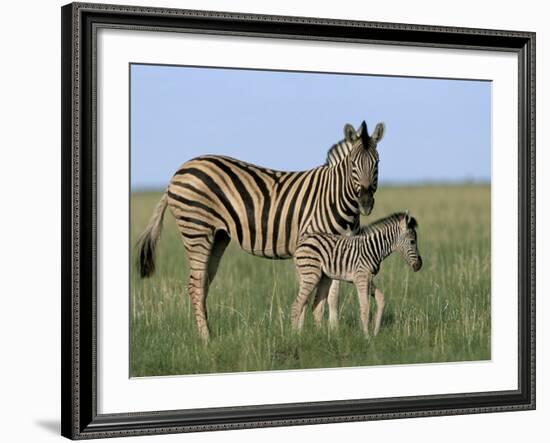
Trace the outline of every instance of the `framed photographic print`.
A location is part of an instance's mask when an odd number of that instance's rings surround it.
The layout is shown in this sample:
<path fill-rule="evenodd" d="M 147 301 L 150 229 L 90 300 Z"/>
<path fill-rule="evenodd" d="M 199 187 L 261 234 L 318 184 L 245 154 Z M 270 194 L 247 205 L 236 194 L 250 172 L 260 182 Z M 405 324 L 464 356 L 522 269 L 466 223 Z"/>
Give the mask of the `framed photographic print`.
<path fill-rule="evenodd" d="M 76 439 L 534 409 L 535 400 L 535 34 L 523 32 L 75 3 L 62 7 L 62 435 Z"/>

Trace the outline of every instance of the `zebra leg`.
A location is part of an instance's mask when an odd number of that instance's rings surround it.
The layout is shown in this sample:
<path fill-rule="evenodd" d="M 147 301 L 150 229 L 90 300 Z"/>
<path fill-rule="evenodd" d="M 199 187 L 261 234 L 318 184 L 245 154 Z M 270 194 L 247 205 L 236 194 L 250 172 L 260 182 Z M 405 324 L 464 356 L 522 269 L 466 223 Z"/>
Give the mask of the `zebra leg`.
<path fill-rule="evenodd" d="M 221 259 L 230 241 L 230 238 L 226 232 L 222 230 L 218 230 L 214 237 L 214 242 L 209 260 L 208 261 L 208 285 L 211 284 L 217 272 L 218 267 Z"/>
<path fill-rule="evenodd" d="M 305 305 L 304 303 L 304 306 L 301 311 L 298 322 L 298 330 L 302 330 L 304 323 L 306 310 L 307 300 Z"/>
<path fill-rule="evenodd" d="M 300 283 L 299 292 L 297 297 L 291 308 L 291 321 L 293 329 L 297 330 L 301 330 L 303 325 L 304 313 L 306 303 L 313 290 L 316 288 L 321 278 L 321 274 L 320 271 L 318 275 L 308 275 L 307 279 L 300 275 Z"/>
<path fill-rule="evenodd" d="M 376 301 L 377 308 L 375 320 L 374 333 L 375 337 L 379 332 L 380 326 L 383 313 L 385 305 L 385 300 L 384 295 L 377 287 L 374 292 L 374 297 Z"/>
<path fill-rule="evenodd" d="M 208 289 L 208 262 L 209 256 L 205 256 L 205 253 L 201 251 L 201 253 L 188 253 L 190 271 L 189 272 L 188 292 L 194 311 L 195 319 L 200 337 L 207 342 L 209 338 L 209 330 L 207 320 L 206 298 Z"/>
<path fill-rule="evenodd" d="M 187 254 L 189 265 L 189 271 L 188 292 L 193 308 L 199 336 L 206 342 L 209 338 L 209 331 L 207 319 L 207 311 L 206 300 L 208 292 L 209 283 L 215 274 L 217 266 L 222 255 L 226 245 L 223 240 L 215 241 L 220 236 L 214 236 L 212 231 L 200 233 L 195 231 L 191 234 L 183 230 L 182 235 L 183 241 Z"/>
<path fill-rule="evenodd" d="M 198 331 L 200 336 L 203 340 L 208 341 L 209 337 L 209 333 L 207 309 L 206 301 L 210 284 L 213 280 L 216 274 L 219 263 L 227 246 L 230 242 L 230 238 L 225 231 L 221 230 L 217 231 L 215 235 L 211 231 L 201 232 L 195 228 L 193 231 L 182 229 L 182 237 L 185 249 L 186 249 L 189 263 L 189 273 L 188 292 L 193 308 Z"/>
<path fill-rule="evenodd" d="M 338 300 L 340 284 L 340 281 L 336 280 L 333 280 L 330 289 L 328 296 L 329 316 L 329 325 L 332 330 L 338 329 Z"/>
<path fill-rule="evenodd" d="M 369 323 L 369 295 L 371 288 L 370 289 L 371 284 L 369 279 L 362 278 L 355 281 L 359 301 L 360 311 L 360 317 L 362 324 L 364 334 L 367 338 L 369 335 L 368 325 Z"/>
<path fill-rule="evenodd" d="M 320 327 L 322 323 L 324 311 L 325 306 L 329 290 L 331 286 L 332 279 L 324 275 L 323 275 L 319 283 L 314 301 L 312 308 L 313 310 L 313 314 L 316 326 Z"/>

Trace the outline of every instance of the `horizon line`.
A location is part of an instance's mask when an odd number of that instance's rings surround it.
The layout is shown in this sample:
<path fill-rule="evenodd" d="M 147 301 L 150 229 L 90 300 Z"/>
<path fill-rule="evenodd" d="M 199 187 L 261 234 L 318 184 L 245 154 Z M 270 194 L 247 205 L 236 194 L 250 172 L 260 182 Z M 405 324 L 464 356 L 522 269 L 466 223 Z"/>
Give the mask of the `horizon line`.
<path fill-rule="evenodd" d="M 492 184 L 490 179 L 477 180 L 473 178 L 468 180 L 450 180 L 446 181 L 430 180 L 410 182 L 398 182 L 394 181 L 384 182 L 378 188 L 387 187 L 393 188 L 398 187 L 417 187 L 454 186 L 478 186 L 482 185 L 489 186 Z M 130 188 L 131 193 L 161 192 L 169 185 L 165 186 L 147 186 Z"/>

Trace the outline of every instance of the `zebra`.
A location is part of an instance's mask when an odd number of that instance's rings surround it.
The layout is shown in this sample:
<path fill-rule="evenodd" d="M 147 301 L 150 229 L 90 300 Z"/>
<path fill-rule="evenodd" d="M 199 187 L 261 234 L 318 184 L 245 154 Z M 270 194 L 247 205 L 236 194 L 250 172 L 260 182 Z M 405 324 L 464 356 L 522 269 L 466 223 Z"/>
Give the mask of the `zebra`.
<path fill-rule="evenodd" d="M 381 263 L 385 258 L 395 251 L 399 252 L 415 272 L 422 268 L 422 260 L 417 247 L 417 220 L 406 212 L 398 212 L 360 228 L 357 235 L 350 236 L 321 233 L 305 234 L 300 240 L 294 255 L 294 260 L 299 280 L 299 290 L 298 295 L 291 308 L 292 327 L 299 331 L 303 325 L 306 303 L 313 291 L 317 290 L 313 305 L 313 313 L 317 327 L 321 324 L 326 299 L 328 298 L 330 322 L 332 328 L 337 327 L 337 294 L 329 294 L 329 289 L 332 279 L 354 282 L 357 290 L 360 308 L 360 316 L 364 334 L 368 337 L 369 307 L 368 294 L 374 295 L 377 307 L 374 330 L 374 335 L 378 334 L 385 303 L 383 293 L 376 288 L 373 280 L 379 271 Z"/>
<path fill-rule="evenodd" d="M 208 289 L 215 276 L 220 260 L 231 239 L 250 254 L 271 259 L 287 259 L 293 257 L 299 237 L 305 232 L 321 232 L 340 233 L 355 229 L 359 224 L 359 213 L 369 215 L 373 209 L 378 182 L 378 143 L 383 137 L 385 126 L 380 122 L 370 136 L 364 120 L 357 130 L 347 123 L 344 128 L 344 138 L 330 149 L 327 163 L 314 169 L 297 172 L 276 171 L 225 156 L 207 155 L 189 160 L 178 169 L 154 211 L 148 224 L 137 243 L 138 270 L 142 278 L 152 275 L 155 268 L 155 252 L 165 211 L 168 206 L 177 223 L 187 255 L 189 266 L 188 292 L 192 303 L 199 335 L 207 342 L 209 335 L 206 304 Z"/>
<path fill-rule="evenodd" d="M 341 161 L 351 150 L 351 143 L 337 143 L 328 151 L 325 164 L 328 165 L 335 165 Z M 340 280 L 333 280 L 330 286 L 328 300 L 337 300 L 339 292 L 340 284 Z M 356 234 L 359 227 L 359 219 L 357 219 L 357 223 L 344 233 L 348 235 Z M 353 125 L 347 124 L 344 128 L 344 133 L 352 135 L 354 130 Z M 385 129 L 382 125 L 382 131 Z M 331 310 L 329 314 L 333 314 Z"/>

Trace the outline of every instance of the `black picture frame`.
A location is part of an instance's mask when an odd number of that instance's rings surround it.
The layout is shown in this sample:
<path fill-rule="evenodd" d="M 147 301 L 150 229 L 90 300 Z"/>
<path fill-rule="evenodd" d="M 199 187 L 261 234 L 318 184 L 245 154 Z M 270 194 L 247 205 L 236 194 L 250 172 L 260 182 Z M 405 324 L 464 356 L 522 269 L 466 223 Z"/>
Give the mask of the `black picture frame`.
<path fill-rule="evenodd" d="M 297 17 L 273 16 L 97 4 L 73 3 L 61 8 L 62 85 L 62 305 L 62 435 L 72 439 L 93 438 L 338 422 L 535 409 L 535 33 L 529 32 L 461 28 Z M 505 51 L 516 53 L 519 61 L 518 85 L 519 103 L 519 142 L 518 146 L 519 180 L 518 219 L 519 223 L 518 310 L 519 377 L 517 390 L 394 398 L 343 400 L 337 401 L 129 413 L 97 414 L 96 357 L 96 187 L 97 175 L 95 136 L 95 34 L 97 27 L 194 32 L 329 41 Z"/>

